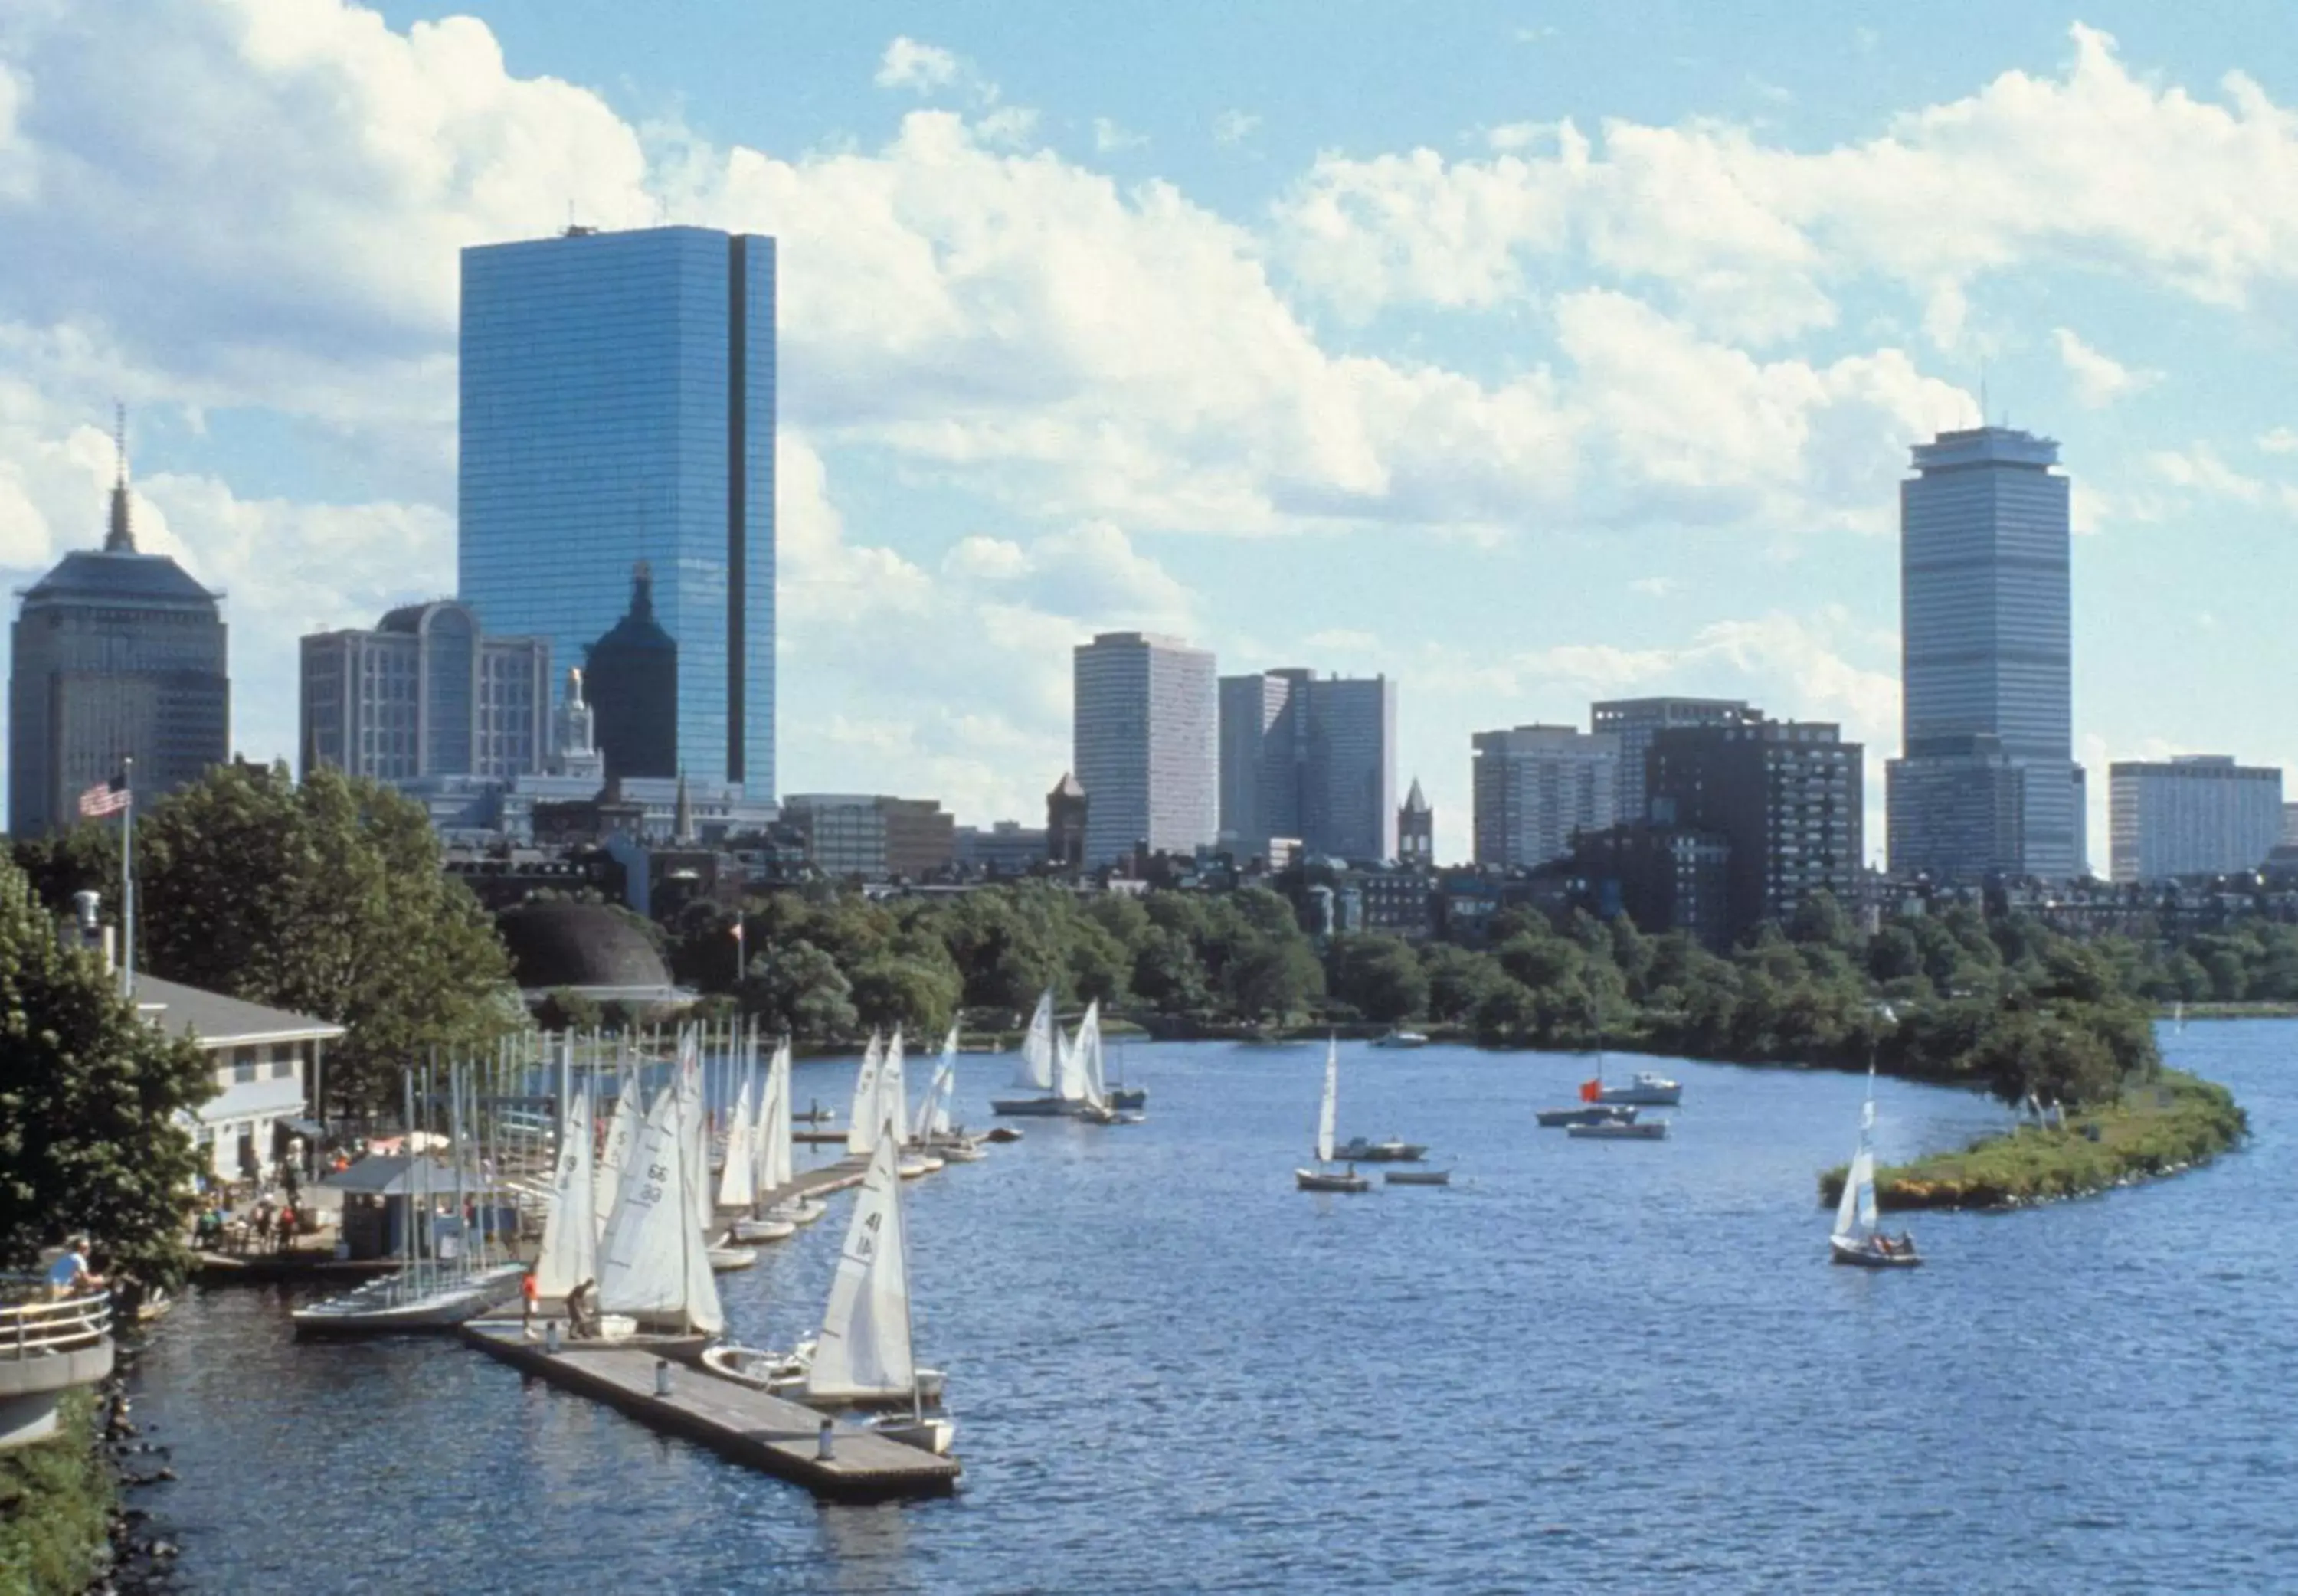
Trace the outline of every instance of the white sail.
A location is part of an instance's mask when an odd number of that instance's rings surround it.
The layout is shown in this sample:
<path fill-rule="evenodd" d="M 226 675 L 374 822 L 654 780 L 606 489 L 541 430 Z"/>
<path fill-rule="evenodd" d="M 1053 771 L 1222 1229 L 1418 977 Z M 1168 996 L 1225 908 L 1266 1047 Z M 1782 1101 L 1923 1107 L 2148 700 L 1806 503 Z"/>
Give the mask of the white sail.
<path fill-rule="evenodd" d="M 597 1161 L 594 1190 L 594 1220 L 597 1232 L 602 1236 L 615 1208 L 619 1186 L 635 1143 L 641 1122 L 638 1080 L 634 1074 L 624 1073 L 619 1084 L 616 1106 L 609 1121 L 605 1143 Z"/>
<path fill-rule="evenodd" d="M 630 1167 L 620 1187 L 616 1208 L 599 1246 L 599 1302 L 602 1311 L 632 1314 L 653 1322 L 683 1319 L 687 1307 L 685 1256 L 691 1229 L 682 1176 L 685 1159 L 674 1087 L 665 1087 L 657 1093 L 633 1143 Z"/>
<path fill-rule="evenodd" d="M 761 1162 L 760 1196 L 788 1186 L 794 1178 L 790 1060 L 789 1046 L 786 1038 L 777 1047 L 767 1073 L 766 1123 L 763 1134 L 764 1145 Z"/>
<path fill-rule="evenodd" d="M 1057 1030 L 1054 1020 L 1054 993 L 1050 988 L 1040 996 L 1022 1046 L 1015 1085 L 1046 1094 L 1054 1091 Z"/>
<path fill-rule="evenodd" d="M 1073 1052 L 1073 1067 L 1078 1099 L 1096 1109 L 1104 1107 L 1106 1092 L 1103 1058 L 1104 1052 L 1098 1013 L 1098 1000 L 1091 1003 L 1080 1024 Z"/>
<path fill-rule="evenodd" d="M 832 1400 L 910 1391 L 915 1380 L 911 1343 L 903 1223 L 898 1193 L 897 1156 L 891 1137 L 880 1140 L 856 1202 L 833 1279 L 822 1329 L 806 1379 L 810 1395 Z"/>
<path fill-rule="evenodd" d="M 1317 1130 L 1316 1154 L 1320 1162 L 1330 1162 L 1334 1157 L 1336 1133 L 1338 1061 L 1336 1038 L 1328 1041 L 1328 1051 Z"/>
<path fill-rule="evenodd" d="M 707 1232 L 715 1216 L 709 1159 L 710 1138 L 707 1102 L 707 1076 L 701 1056 L 701 1031 L 697 1028 L 682 1032 L 679 1061 L 674 1082 L 678 1095 L 678 1109 L 689 1174 L 688 1189 L 698 1228 Z"/>
<path fill-rule="evenodd" d="M 757 1084 L 750 1069 L 746 1064 L 732 1112 L 723 1165 L 716 1198 L 719 1209 L 748 1209 L 756 1201 L 755 1105 Z"/>
<path fill-rule="evenodd" d="M 863 1156 L 872 1152 L 876 1142 L 877 1080 L 881 1061 L 880 1038 L 873 1031 L 857 1073 L 852 1103 L 849 1112 L 847 1147 L 849 1156 Z"/>
<path fill-rule="evenodd" d="M 954 1071 L 959 1039 L 959 1027 L 954 1022 L 946 1038 L 938 1063 L 921 1099 L 913 1125 L 911 1139 L 921 1144 L 934 1136 L 949 1133 L 948 1103 L 954 1087 Z"/>
<path fill-rule="evenodd" d="M 587 1090 L 577 1089 L 570 1100 L 561 1129 L 556 1174 L 536 1269 L 538 1294 L 562 1298 L 578 1284 L 596 1278 L 598 1232 L 594 1207 L 592 1130 Z"/>
<path fill-rule="evenodd" d="M 906 1088 L 905 1072 L 905 1038 L 902 1027 L 897 1025 L 889 1044 L 879 1076 L 878 1100 L 874 1113 L 879 1134 L 890 1137 L 898 1146 L 904 1139 L 907 1125 Z"/>

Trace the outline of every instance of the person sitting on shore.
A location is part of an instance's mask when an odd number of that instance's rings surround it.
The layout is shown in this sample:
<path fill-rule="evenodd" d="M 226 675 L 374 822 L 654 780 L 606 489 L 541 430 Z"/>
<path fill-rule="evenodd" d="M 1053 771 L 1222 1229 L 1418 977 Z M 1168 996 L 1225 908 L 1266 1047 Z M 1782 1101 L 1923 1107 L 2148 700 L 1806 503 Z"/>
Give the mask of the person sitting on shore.
<path fill-rule="evenodd" d="M 50 1267 L 47 1278 L 52 1300 L 61 1301 L 103 1286 L 103 1278 L 91 1270 L 87 1254 L 86 1237 L 75 1236 L 67 1241 L 64 1250 Z"/>

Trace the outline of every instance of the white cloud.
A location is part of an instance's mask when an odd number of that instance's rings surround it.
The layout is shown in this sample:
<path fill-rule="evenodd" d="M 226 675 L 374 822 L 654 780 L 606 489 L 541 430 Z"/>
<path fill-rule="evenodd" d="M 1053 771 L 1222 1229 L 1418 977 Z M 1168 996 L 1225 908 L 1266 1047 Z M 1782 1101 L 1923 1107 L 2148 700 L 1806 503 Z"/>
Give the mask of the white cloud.
<path fill-rule="evenodd" d="M 1113 120 L 1106 117 L 1097 117 L 1093 120 L 1094 148 L 1099 153 L 1112 153 L 1145 147 L 1150 141 L 1147 136 L 1127 129 Z"/>
<path fill-rule="evenodd" d="M 917 41 L 906 36 L 897 36 L 887 46 L 873 80 L 877 87 L 887 89 L 907 89 L 923 94 L 957 83 L 966 70 L 956 54 L 947 49 Z"/>
<path fill-rule="evenodd" d="M 1672 596 L 1682 590 L 1682 584 L 1677 578 L 1663 575 L 1656 575 L 1635 579 L 1629 583 L 1630 591 L 1642 596 L 1661 599 Z"/>
<path fill-rule="evenodd" d="M 2232 469 L 2211 444 L 2198 442 L 2185 451 L 2151 451 L 2144 459 L 2155 475 L 2174 486 L 2206 497 L 2225 499 L 2245 504 L 2262 504 L 2273 494 L 2272 485 Z"/>
<path fill-rule="evenodd" d="M 2128 368 L 2083 342 L 2072 330 L 2062 327 L 2054 330 L 2054 344 L 2069 376 L 2077 401 L 2086 409 L 2101 409 L 2149 386 L 2160 379 L 2160 372 Z"/>
<path fill-rule="evenodd" d="M 1235 145 L 1242 143 L 1259 128 L 1262 120 L 1259 114 L 1231 109 L 1217 114 L 1212 125 L 1212 136 L 1216 144 L 1226 145 Z"/>
<path fill-rule="evenodd" d="M 2255 444 L 2261 451 L 2276 454 L 2283 454 L 2298 451 L 2298 431 L 2287 426 L 2277 426 L 2259 437 Z"/>

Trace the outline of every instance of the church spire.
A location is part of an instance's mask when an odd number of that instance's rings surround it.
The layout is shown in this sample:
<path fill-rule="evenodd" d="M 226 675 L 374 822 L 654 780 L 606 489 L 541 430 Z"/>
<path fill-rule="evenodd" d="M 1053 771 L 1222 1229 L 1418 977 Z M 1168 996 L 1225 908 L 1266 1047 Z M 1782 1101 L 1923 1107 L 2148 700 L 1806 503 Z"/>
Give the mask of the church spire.
<path fill-rule="evenodd" d="M 116 406 L 115 449 L 116 452 L 116 474 L 110 501 L 109 523 L 103 548 L 106 553 L 132 553 L 136 552 L 130 520 L 124 404 Z"/>

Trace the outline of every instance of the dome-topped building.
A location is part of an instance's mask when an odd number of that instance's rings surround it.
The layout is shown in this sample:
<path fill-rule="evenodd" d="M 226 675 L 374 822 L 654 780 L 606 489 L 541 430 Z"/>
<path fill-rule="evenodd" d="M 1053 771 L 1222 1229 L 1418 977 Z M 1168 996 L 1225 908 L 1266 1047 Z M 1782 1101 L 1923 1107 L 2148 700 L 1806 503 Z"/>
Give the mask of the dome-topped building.
<path fill-rule="evenodd" d="M 574 990 L 597 1000 L 657 1004 L 680 1001 L 689 996 L 675 989 L 663 958 L 635 916 L 602 905 L 544 900 L 522 905 L 500 913 L 496 922 L 512 962 L 516 980 L 532 1002 L 558 990 Z"/>
<path fill-rule="evenodd" d="M 192 781 L 229 754 L 227 636 L 217 594 L 205 588 L 168 556 L 139 552 L 134 540 L 123 433 L 106 533 L 102 549 L 74 550 L 24 592 L 12 630 L 9 743 L 9 831 L 21 838 L 74 824 L 79 794 L 119 777 L 130 759 L 136 798 L 152 800 Z"/>

